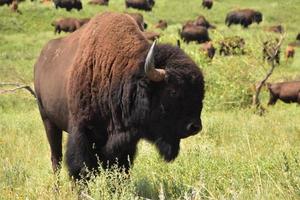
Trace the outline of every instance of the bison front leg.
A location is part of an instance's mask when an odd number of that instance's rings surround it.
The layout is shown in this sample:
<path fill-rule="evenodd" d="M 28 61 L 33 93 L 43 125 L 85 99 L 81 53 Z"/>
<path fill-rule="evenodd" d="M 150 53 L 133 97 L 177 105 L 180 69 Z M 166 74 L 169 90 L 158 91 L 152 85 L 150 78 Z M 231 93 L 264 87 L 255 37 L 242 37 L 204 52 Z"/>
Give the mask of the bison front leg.
<path fill-rule="evenodd" d="M 268 103 L 268 107 L 270 105 L 275 105 L 276 101 L 277 103 L 278 98 L 274 96 L 274 95 L 270 93 L 270 98 Z"/>

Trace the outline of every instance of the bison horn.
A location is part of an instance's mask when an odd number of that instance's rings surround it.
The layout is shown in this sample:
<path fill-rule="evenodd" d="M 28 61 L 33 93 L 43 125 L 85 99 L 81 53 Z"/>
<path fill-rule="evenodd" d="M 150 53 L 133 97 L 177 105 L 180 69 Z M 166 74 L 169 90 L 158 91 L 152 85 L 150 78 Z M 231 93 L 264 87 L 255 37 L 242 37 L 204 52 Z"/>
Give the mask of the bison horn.
<path fill-rule="evenodd" d="M 156 41 L 154 41 L 147 55 L 144 68 L 146 76 L 152 81 L 157 82 L 159 82 L 165 79 L 166 73 L 167 72 L 163 69 L 156 69 L 154 63 L 154 50 L 156 43 Z"/>

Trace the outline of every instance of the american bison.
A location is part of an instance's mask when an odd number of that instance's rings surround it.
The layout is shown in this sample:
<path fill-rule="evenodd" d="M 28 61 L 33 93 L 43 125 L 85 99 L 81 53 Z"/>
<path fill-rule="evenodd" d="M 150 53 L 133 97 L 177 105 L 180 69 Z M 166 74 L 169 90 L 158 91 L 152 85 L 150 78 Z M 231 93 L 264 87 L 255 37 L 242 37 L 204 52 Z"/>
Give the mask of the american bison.
<path fill-rule="evenodd" d="M 143 34 L 145 37 L 147 39 L 151 41 L 154 41 L 160 37 L 160 34 L 155 32 L 148 31 L 144 31 L 146 32 L 143 32 Z"/>
<path fill-rule="evenodd" d="M 216 50 L 211 41 L 210 41 L 208 42 L 207 42 L 203 44 L 202 45 L 200 49 L 200 50 L 204 52 L 208 58 L 213 59 Z"/>
<path fill-rule="evenodd" d="M 276 26 L 271 26 L 265 29 L 267 31 L 276 33 L 280 33 L 280 34 L 284 33 L 284 29 L 282 25 L 274 25 Z"/>
<path fill-rule="evenodd" d="M 213 5 L 213 0 L 203 0 L 202 3 L 203 8 L 211 9 Z"/>
<path fill-rule="evenodd" d="M 286 59 L 293 58 L 295 53 L 295 48 L 292 46 L 288 45 L 285 51 L 285 55 Z"/>
<path fill-rule="evenodd" d="M 87 3 L 93 5 L 101 5 L 108 6 L 109 2 L 109 0 L 91 0 Z"/>
<path fill-rule="evenodd" d="M 155 28 L 165 30 L 168 26 L 167 22 L 164 20 L 159 20 L 157 24 L 156 23 Z"/>
<path fill-rule="evenodd" d="M 270 94 L 270 98 L 268 104 L 269 105 L 274 105 L 277 101 L 279 99 L 284 102 L 286 103 L 290 103 L 294 102 L 300 104 L 300 81 L 289 81 L 291 82 L 287 82 L 273 83 L 274 84 L 268 83 L 266 84 Z"/>
<path fill-rule="evenodd" d="M 263 20 L 263 16 L 261 12 L 250 9 L 240 9 L 242 10 L 237 10 L 229 12 L 226 17 L 225 22 L 225 24 L 229 27 L 233 24 L 240 24 L 245 28 L 246 28 L 254 22 L 255 22 L 258 24 Z"/>
<path fill-rule="evenodd" d="M 7 4 L 5 5 L 9 6 L 11 3 L 12 5 L 13 0 L 0 0 L 0 6 Z"/>
<path fill-rule="evenodd" d="M 193 24 L 188 23 L 183 26 L 181 32 L 179 29 L 179 34 L 181 38 L 182 38 L 184 42 L 188 43 L 192 41 L 196 41 L 199 43 L 203 43 L 211 40 L 208 33 L 207 28 L 201 26 L 197 26 Z"/>
<path fill-rule="evenodd" d="M 125 14 L 127 14 L 133 18 L 136 22 L 141 30 L 142 31 L 143 31 L 148 28 L 146 27 L 149 26 L 145 23 L 143 15 L 139 13 L 126 13 L 125 11 Z"/>
<path fill-rule="evenodd" d="M 53 0 L 56 9 L 60 8 L 64 8 L 68 11 L 71 11 L 73 9 L 77 9 L 79 12 L 82 8 L 82 4 L 80 0 Z"/>
<path fill-rule="evenodd" d="M 220 41 L 219 42 L 219 46 L 220 46 L 219 50 L 219 54 L 222 55 L 226 56 L 231 55 L 245 54 L 245 49 L 244 51 L 245 45 L 245 40 L 242 38 L 238 36 L 235 36 L 231 37 L 227 37 Z"/>
<path fill-rule="evenodd" d="M 202 26 L 208 28 L 206 29 L 211 28 L 213 29 L 216 28 L 215 26 L 209 23 L 209 21 L 207 21 L 207 20 L 203 15 L 199 15 L 201 16 L 198 16 L 196 20 L 194 22 L 195 25 L 198 26 Z"/>
<path fill-rule="evenodd" d="M 85 18 L 85 19 L 67 18 L 63 18 L 52 22 L 51 25 L 55 27 L 55 28 L 54 32 L 59 34 L 62 32 L 60 31 L 67 32 L 73 32 L 80 28 L 83 25 L 89 21 L 89 19 Z"/>
<path fill-rule="evenodd" d="M 263 60 L 265 60 L 269 62 L 271 62 L 273 58 L 272 58 L 274 55 L 274 59 L 277 64 L 281 63 L 280 62 L 280 48 L 277 52 L 276 50 L 279 40 L 278 38 L 274 39 L 271 39 L 264 42 L 263 43 L 263 49 L 262 53 L 263 57 Z"/>
<path fill-rule="evenodd" d="M 35 65 L 34 74 L 34 82 L 40 114 L 44 124 L 50 146 L 53 171 L 58 172 L 62 158 L 62 130 L 69 133 L 67 145 L 66 160 L 70 176 L 79 179 L 86 176 L 85 169 L 97 170 L 100 163 L 105 168 L 115 164 L 128 170 L 134 159 L 138 142 L 142 139 L 146 139 L 154 144 L 165 161 L 173 161 L 179 153 L 181 139 L 197 134 L 202 128 L 200 115 L 203 106 L 204 90 L 204 82 L 202 72 L 192 59 L 178 47 L 164 44 L 149 43 L 132 18 L 125 14 L 105 12 L 92 18 L 87 24 L 77 31 L 65 37 L 52 40 L 44 47 Z"/>
<path fill-rule="evenodd" d="M 153 0 L 125 0 L 125 4 L 126 8 L 131 8 L 129 7 L 133 8 L 138 9 L 140 10 L 151 11 L 153 6 L 155 5 L 155 1 Z"/>

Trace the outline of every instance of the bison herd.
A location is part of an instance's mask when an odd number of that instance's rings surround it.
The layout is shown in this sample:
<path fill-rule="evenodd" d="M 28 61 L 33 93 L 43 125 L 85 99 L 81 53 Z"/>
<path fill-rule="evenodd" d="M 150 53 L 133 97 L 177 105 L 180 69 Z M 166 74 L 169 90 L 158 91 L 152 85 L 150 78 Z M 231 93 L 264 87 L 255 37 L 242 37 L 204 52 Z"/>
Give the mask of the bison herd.
<path fill-rule="evenodd" d="M 177 45 L 157 44 L 156 40 L 160 37 L 159 33 L 145 30 L 149 27 L 140 13 L 122 13 L 106 12 L 90 18 L 62 18 L 55 20 L 51 23 L 55 33 L 68 32 L 73 33 L 61 38 L 51 40 L 44 47 L 34 67 L 34 84 L 40 113 L 50 146 L 53 171 L 58 173 L 62 159 L 62 131 L 69 133 L 66 155 L 66 161 L 70 175 L 76 179 L 87 178 L 85 169 L 92 170 L 98 169 L 100 163 L 105 168 L 116 164 L 128 171 L 133 162 L 136 152 L 138 142 L 142 139 L 148 140 L 156 146 L 162 158 L 168 162 L 174 160 L 180 151 L 180 140 L 196 134 L 202 129 L 201 112 L 203 107 L 204 91 L 205 86 L 203 74 L 196 64 L 180 47 L 181 40 L 187 44 L 194 42 L 200 44 L 199 51 L 203 52 L 209 59 L 213 59 L 217 50 L 214 45 L 218 46 L 219 55 L 225 56 L 244 55 L 246 43 L 245 39 L 239 36 L 226 37 L 219 41 L 212 41 L 209 32 L 218 28 L 201 15 L 194 19 L 184 22 L 178 32 Z M 269 106 L 275 104 L 278 99 L 288 103 L 293 102 L 300 103 L 300 85 L 298 81 L 267 84 L 270 94 Z M 253 23 L 260 24 L 263 20 L 263 14 L 259 11 L 251 9 L 240 9 L 228 12 L 225 18 L 225 23 L 228 27 L 239 24 L 246 29 Z M 270 55 L 275 54 L 275 60 L 279 65 L 280 59 L 280 51 L 275 51 L 275 47 L 279 40 L 266 40 L 262 45 L 263 60 L 272 61 Z M 125 7 L 143 10 L 149 12 L 155 7 L 155 0 L 124 0 Z M 52 0 L 56 8 L 62 8 L 68 11 L 76 8 L 79 12 L 83 7 L 80 0 Z M 288 45 L 285 54 L 286 59 L 294 57 L 297 41 Z M 17 0 L 0 0 L 0 5 L 12 5 L 12 9 L 19 13 Z M 169 27 L 166 20 L 160 19 L 153 27 L 163 31 Z M 284 29 L 280 24 L 264 29 L 271 32 L 283 33 Z M 87 4 L 108 6 L 110 0 L 92 0 Z M 210 10 L 214 4 L 213 0 L 202 0 L 202 7 Z M 300 41 L 300 33 L 295 39 Z"/>

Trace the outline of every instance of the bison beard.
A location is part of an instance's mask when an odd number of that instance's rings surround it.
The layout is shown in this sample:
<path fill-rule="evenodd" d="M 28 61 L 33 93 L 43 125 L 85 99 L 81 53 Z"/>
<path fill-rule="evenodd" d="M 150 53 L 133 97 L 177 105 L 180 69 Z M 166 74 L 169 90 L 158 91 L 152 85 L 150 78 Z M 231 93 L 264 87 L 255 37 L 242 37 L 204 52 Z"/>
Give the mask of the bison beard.
<path fill-rule="evenodd" d="M 64 38 L 50 41 L 43 50 L 39 59 L 35 66 L 35 86 L 41 115 L 44 122 L 51 150 L 54 171 L 59 167 L 56 160 L 61 160 L 61 131 L 63 130 L 69 133 L 66 160 L 70 176 L 78 179 L 85 176 L 85 167 L 90 170 L 97 170 L 100 162 L 105 169 L 115 164 L 128 170 L 134 159 L 136 152 L 137 144 L 140 139 L 145 139 L 156 145 L 161 156 L 167 161 L 174 160 L 178 154 L 180 139 L 193 135 L 201 130 L 201 119 L 202 101 L 204 97 L 204 82 L 202 73 L 195 63 L 179 48 L 168 45 L 150 45 L 133 19 L 127 15 L 114 13 L 104 13 L 93 18 L 84 26 L 77 31 Z M 70 59 L 61 59 L 67 56 Z"/>

